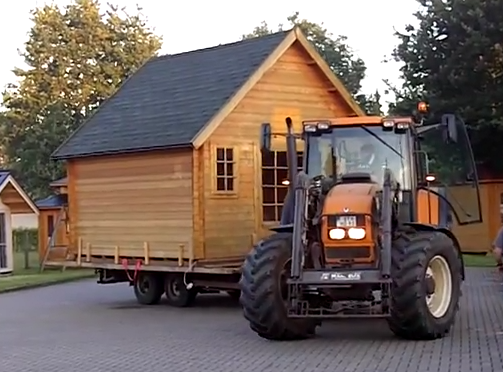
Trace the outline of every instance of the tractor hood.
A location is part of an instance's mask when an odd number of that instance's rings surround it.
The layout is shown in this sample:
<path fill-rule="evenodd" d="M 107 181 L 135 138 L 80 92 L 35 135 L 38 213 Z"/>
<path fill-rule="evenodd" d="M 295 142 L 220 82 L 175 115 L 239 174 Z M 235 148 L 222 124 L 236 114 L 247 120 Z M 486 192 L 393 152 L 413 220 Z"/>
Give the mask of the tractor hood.
<path fill-rule="evenodd" d="M 344 183 L 336 185 L 329 191 L 325 199 L 323 210 L 324 215 L 344 214 L 348 213 L 355 214 L 367 214 L 371 213 L 372 207 L 372 202 L 376 193 L 380 188 L 377 183 L 370 182 L 368 183 Z"/>

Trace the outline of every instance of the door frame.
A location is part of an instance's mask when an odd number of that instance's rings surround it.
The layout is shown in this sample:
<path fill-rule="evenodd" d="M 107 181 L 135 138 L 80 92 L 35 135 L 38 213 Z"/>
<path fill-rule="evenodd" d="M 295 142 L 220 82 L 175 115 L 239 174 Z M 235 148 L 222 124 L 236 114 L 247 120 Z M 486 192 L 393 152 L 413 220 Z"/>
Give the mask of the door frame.
<path fill-rule="evenodd" d="M 11 216 L 10 209 L 0 201 L 0 214 L 3 214 L 4 218 L 5 238 L 5 243 L 6 263 L 6 267 L 0 268 L 0 274 L 7 274 L 13 272 L 13 250 Z"/>

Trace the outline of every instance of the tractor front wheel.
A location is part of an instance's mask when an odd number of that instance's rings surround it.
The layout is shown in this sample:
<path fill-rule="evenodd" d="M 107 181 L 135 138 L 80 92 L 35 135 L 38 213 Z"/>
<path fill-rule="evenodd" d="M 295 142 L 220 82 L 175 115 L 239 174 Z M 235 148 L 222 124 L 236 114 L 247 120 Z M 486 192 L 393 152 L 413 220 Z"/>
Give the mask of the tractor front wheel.
<path fill-rule="evenodd" d="M 402 234 L 394 243 L 392 257 L 392 282 L 390 297 L 390 317 L 388 321 L 391 330 L 398 336 L 405 339 L 424 340 L 438 339 L 446 335 L 453 326 L 460 299 L 462 270 L 459 252 L 454 242 L 446 234 L 436 231 L 420 231 Z"/>
<path fill-rule="evenodd" d="M 245 318 L 249 321 L 250 328 L 263 338 L 276 341 L 303 339 L 313 336 L 315 332 L 316 322 L 310 319 L 292 319 L 287 316 L 288 287 L 286 281 L 290 273 L 292 238 L 291 233 L 277 233 L 262 241 L 250 252 L 245 261 L 240 282 L 241 295 L 240 300 Z"/>

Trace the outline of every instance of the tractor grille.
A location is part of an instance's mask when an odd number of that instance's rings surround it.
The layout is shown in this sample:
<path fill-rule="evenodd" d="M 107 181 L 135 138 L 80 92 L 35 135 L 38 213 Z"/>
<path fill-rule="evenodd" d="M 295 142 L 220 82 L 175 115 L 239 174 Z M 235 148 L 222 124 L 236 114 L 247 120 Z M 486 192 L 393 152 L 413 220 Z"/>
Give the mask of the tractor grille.
<path fill-rule="evenodd" d="M 350 259 L 367 258 L 371 256 L 371 247 L 338 247 L 336 248 L 326 248 L 325 253 L 327 259 Z"/>

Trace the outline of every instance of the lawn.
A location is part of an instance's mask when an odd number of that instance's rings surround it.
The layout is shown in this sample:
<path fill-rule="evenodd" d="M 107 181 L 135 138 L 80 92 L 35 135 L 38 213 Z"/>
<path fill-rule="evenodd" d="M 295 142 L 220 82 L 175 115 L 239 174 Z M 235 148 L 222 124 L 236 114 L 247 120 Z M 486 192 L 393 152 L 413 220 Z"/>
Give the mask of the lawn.
<path fill-rule="evenodd" d="M 74 269 L 68 269 L 64 271 L 58 268 L 46 268 L 41 274 L 39 271 L 38 252 L 30 252 L 28 262 L 28 269 L 25 268 L 25 259 L 23 253 L 15 253 L 14 260 L 14 271 L 13 275 L 2 277 L 0 277 L 0 293 L 10 291 L 31 287 L 60 283 L 94 276 L 94 270 Z"/>
<path fill-rule="evenodd" d="M 470 267 L 494 267 L 496 266 L 494 258 L 492 255 L 486 255 L 468 254 L 464 254 L 463 257 L 465 265 L 465 266 Z"/>

